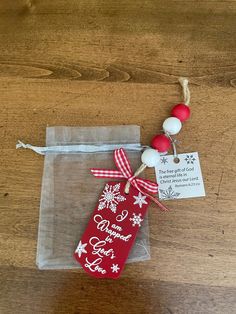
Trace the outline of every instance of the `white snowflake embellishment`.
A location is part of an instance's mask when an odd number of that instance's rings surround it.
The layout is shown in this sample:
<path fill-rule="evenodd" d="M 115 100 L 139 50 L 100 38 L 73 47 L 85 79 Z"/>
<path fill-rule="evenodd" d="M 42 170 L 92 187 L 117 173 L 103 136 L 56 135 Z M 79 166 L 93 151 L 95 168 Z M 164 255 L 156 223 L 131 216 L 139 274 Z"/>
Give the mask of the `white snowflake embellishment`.
<path fill-rule="evenodd" d="M 141 218 L 141 214 L 140 212 L 137 216 L 134 212 L 133 214 L 133 218 L 130 218 L 130 221 L 133 221 L 132 226 L 135 227 L 133 226 L 138 225 L 140 228 L 141 226 L 141 222 L 144 220 Z"/>
<path fill-rule="evenodd" d="M 79 255 L 80 258 L 82 254 L 83 253 L 87 253 L 87 250 L 86 252 L 85 248 L 87 245 L 87 243 L 82 244 L 82 242 L 80 241 L 77 247 L 75 252 Z"/>
<path fill-rule="evenodd" d="M 172 186 L 169 186 L 168 189 L 165 190 L 159 189 L 159 191 L 161 199 L 164 199 L 165 200 L 179 198 L 177 197 L 181 194 L 177 192 L 175 192 L 172 188 Z"/>
<path fill-rule="evenodd" d="M 120 202 L 122 202 L 126 200 L 126 198 L 120 194 L 120 183 L 117 184 L 113 186 L 108 184 L 107 183 L 104 189 L 103 193 L 100 199 L 99 198 L 99 203 L 98 210 L 101 210 L 105 208 L 109 208 L 112 212 L 116 213 L 117 205 Z"/>
<path fill-rule="evenodd" d="M 132 204 L 135 204 L 133 205 L 138 204 L 141 209 L 143 204 L 147 204 L 146 199 L 145 201 L 146 197 L 146 196 L 143 195 L 139 192 L 138 196 L 132 196 L 135 198 L 135 202 Z"/>
<path fill-rule="evenodd" d="M 118 264 L 112 264 L 111 269 L 113 274 L 114 273 L 119 273 L 117 272 L 121 269 L 118 267 Z"/>

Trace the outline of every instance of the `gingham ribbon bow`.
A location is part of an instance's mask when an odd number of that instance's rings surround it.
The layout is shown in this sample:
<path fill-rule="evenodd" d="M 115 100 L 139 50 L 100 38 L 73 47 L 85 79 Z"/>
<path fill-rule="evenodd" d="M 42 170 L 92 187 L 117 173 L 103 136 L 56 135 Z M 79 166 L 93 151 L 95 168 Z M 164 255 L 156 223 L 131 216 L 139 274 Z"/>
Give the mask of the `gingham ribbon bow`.
<path fill-rule="evenodd" d="M 96 177 L 103 178 L 116 178 L 120 179 L 124 178 L 128 180 L 132 186 L 133 186 L 140 192 L 145 195 L 152 200 L 159 206 L 161 210 L 169 210 L 165 206 L 158 201 L 158 199 L 148 193 L 156 194 L 158 191 L 158 184 L 149 180 L 137 177 L 133 174 L 129 160 L 124 150 L 122 148 L 114 150 L 114 159 L 116 166 L 118 170 L 113 170 L 94 168 L 91 169 L 92 174 Z"/>

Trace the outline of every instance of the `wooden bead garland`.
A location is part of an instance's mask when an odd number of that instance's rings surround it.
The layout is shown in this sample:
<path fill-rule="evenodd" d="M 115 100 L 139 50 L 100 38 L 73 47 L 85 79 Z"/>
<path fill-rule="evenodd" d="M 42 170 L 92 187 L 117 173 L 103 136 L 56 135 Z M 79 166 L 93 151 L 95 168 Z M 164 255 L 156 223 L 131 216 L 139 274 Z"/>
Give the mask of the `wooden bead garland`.
<path fill-rule="evenodd" d="M 159 153 L 163 153 L 167 152 L 170 148 L 172 142 L 171 135 L 175 135 L 179 133 L 182 127 L 182 122 L 186 121 L 190 116 L 190 110 L 189 106 L 190 100 L 190 92 L 188 88 L 188 80 L 185 78 L 179 78 L 179 82 L 181 85 L 183 90 L 184 102 L 177 104 L 172 108 L 171 113 L 171 117 L 167 118 L 163 123 L 163 128 L 164 134 L 158 134 L 153 137 L 151 141 L 151 147 L 154 149 L 148 149 L 144 151 L 141 157 L 142 163 L 148 167 L 155 167 L 158 163 L 160 159 Z M 154 150 L 157 154 L 153 153 Z"/>

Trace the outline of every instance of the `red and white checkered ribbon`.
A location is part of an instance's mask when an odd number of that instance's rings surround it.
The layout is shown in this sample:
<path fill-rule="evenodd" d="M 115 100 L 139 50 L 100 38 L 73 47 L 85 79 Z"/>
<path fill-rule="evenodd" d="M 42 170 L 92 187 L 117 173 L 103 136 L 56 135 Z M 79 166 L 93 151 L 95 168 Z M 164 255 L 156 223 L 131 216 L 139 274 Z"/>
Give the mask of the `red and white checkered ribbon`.
<path fill-rule="evenodd" d="M 120 179 L 124 178 L 128 180 L 138 191 L 145 195 L 153 201 L 159 206 L 161 210 L 165 211 L 168 210 L 162 203 L 160 203 L 158 199 L 148 193 L 156 194 L 158 191 L 158 184 L 149 180 L 148 180 L 134 176 L 131 167 L 129 160 L 124 150 L 121 148 L 114 151 L 114 160 L 118 170 L 113 170 L 94 168 L 91 169 L 92 174 L 97 177 L 102 178 L 115 178 Z"/>

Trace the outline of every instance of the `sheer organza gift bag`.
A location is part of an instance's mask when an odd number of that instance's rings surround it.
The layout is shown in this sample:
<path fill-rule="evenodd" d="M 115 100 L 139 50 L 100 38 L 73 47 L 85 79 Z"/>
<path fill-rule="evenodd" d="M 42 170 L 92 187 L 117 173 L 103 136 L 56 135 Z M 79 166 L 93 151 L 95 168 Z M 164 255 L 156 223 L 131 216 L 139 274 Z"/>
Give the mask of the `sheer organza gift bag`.
<path fill-rule="evenodd" d="M 73 255 L 75 249 L 84 231 L 97 202 L 105 183 L 108 179 L 97 179 L 90 172 L 90 167 L 115 169 L 115 165 L 113 159 L 113 150 L 122 146 L 126 151 L 130 160 L 133 170 L 137 169 L 140 163 L 141 146 L 140 143 L 140 126 L 129 125 L 124 126 L 81 127 L 48 127 L 46 134 L 46 147 L 35 147 L 30 145 L 26 145 L 20 142 L 19 147 L 31 148 L 37 152 L 45 155 L 41 197 L 37 252 L 37 264 L 40 269 L 61 269 L 80 268 L 80 265 L 74 260 Z M 134 262 L 148 260 L 150 257 L 148 222 L 147 217 L 140 230 L 135 243 L 129 255 L 127 262 Z"/>

